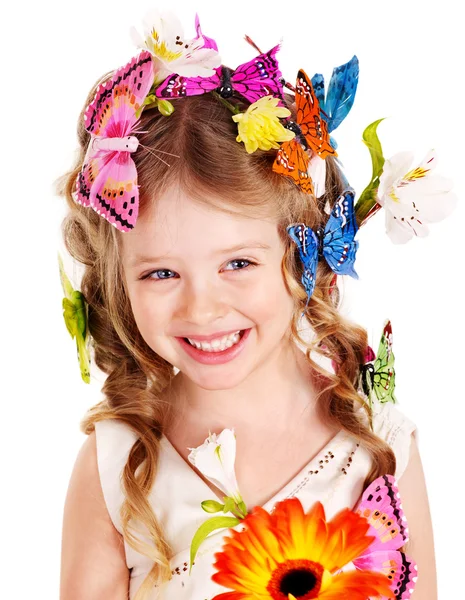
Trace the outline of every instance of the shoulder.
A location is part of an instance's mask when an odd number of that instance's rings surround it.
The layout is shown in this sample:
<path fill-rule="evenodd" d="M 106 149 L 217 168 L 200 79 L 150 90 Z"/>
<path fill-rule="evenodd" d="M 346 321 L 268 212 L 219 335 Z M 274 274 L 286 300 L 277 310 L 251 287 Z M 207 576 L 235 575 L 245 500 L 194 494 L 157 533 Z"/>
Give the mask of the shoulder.
<path fill-rule="evenodd" d="M 417 427 L 413 420 L 407 415 L 405 414 L 404 409 L 391 402 L 386 402 L 384 403 L 375 403 L 373 409 L 373 425 L 375 432 L 377 431 L 381 432 L 390 439 L 393 440 L 403 431 L 407 430 L 411 433 L 417 429 Z"/>
<path fill-rule="evenodd" d="M 375 403 L 373 411 L 373 416 L 372 420 L 374 433 L 384 440 L 390 445 L 394 452 L 396 457 L 396 471 L 395 475 L 398 480 L 401 477 L 405 470 L 409 461 L 412 439 L 414 437 L 418 443 L 418 431 L 415 422 L 409 417 L 396 405 L 390 402 L 385 403 Z"/>
<path fill-rule="evenodd" d="M 122 534 L 119 510 L 124 500 L 124 496 L 121 486 L 121 475 L 132 447 L 139 436 L 126 424 L 115 419 L 107 419 L 95 423 L 95 444 L 96 460 L 100 482 L 107 509 L 115 528 Z"/>
<path fill-rule="evenodd" d="M 415 439 L 413 439 L 408 464 L 401 479 L 397 481 L 399 495 L 402 501 L 402 506 L 408 526 L 408 541 L 406 545 L 406 553 L 417 563 L 418 579 L 415 589 L 416 594 L 423 598 L 437 599 L 437 578 L 432 520 L 425 477 L 419 450 Z"/>
<path fill-rule="evenodd" d="M 126 598 L 128 586 L 128 573 L 122 537 L 114 526 L 107 509 L 100 482 L 97 460 L 96 436 L 93 432 L 86 439 L 79 450 L 70 479 L 64 509 L 63 520 L 61 574 L 61 596 L 66 597 L 77 597 L 81 593 L 88 599 L 111 595 L 115 598 Z"/>
<path fill-rule="evenodd" d="M 120 460 L 125 456 L 127 456 L 132 446 L 139 436 L 125 423 L 116 419 L 106 419 L 95 423 L 95 439 L 99 469 L 108 457 L 114 460 Z"/>

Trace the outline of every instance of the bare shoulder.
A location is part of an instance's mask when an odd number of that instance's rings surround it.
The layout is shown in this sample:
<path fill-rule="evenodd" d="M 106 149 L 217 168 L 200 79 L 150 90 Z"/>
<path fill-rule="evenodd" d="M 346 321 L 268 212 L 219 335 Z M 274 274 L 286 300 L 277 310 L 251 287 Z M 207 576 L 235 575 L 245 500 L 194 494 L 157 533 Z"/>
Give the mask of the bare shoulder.
<path fill-rule="evenodd" d="M 418 578 L 413 596 L 417 600 L 437 600 L 437 581 L 434 546 L 433 530 L 426 484 L 420 454 L 415 436 L 411 435 L 411 440 L 409 461 L 406 469 L 397 482 L 403 509 L 407 520 L 409 531 L 409 541 L 406 546 L 406 554 L 412 558 L 417 564 L 418 570 Z"/>
<path fill-rule="evenodd" d="M 95 430 L 84 442 L 77 456 L 70 480 L 64 507 L 62 541 L 60 600 L 101 600 L 101 598 L 112 598 L 112 600 L 127 600 L 129 585 L 129 571 L 126 565 L 123 538 L 113 525 L 106 506 L 99 477 L 97 460 L 96 437 Z"/>

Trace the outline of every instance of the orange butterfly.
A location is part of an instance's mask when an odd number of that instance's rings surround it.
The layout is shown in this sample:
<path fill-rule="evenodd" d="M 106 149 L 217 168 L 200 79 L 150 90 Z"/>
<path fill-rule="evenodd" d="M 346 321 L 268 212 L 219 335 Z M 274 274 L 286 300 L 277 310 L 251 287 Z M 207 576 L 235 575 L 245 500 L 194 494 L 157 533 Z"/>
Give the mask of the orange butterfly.
<path fill-rule="evenodd" d="M 291 141 L 283 142 L 280 147 L 273 165 L 273 171 L 291 179 L 306 193 L 310 194 L 314 193 L 313 183 L 308 174 L 308 167 L 310 159 L 307 149 L 325 159 L 328 155 L 337 156 L 335 149 L 330 145 L 327 124 L 321 117 L 319 103 L 313 89 L 311 81 L 303 70 L 299 70 L 297 78 L 295 93 L 296 109 L 296 122 L 290 121 L 286 126 L 297 134 Z"/>

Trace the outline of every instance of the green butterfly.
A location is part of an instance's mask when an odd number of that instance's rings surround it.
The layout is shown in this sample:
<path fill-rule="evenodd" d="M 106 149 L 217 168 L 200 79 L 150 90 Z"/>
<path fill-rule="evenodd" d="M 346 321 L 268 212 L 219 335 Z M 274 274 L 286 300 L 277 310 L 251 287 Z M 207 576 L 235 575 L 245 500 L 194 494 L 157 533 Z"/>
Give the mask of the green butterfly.
<path fill-rule="evenodd" d="M 76 338 L 77 350 L 82 380 L 86 383 L 90 383 L 90 338 L 88 328 L 88 309 L 87 304 L 81 292 L 73 289 L 72 285 L 65 272 L 60 254 L 58 258 L 59 262 L 60 278 L 65 296 L 62 302 L 63 310 L 63 314 L 66 326 L 72 338 Z"/>
<path fill-rule="evenodd" d="M 381 403 L 391 402 L 396 403 L 397 401 L 394 395 L 395 383 L 394 356 L 392 349 L 392 330 L 390 320 L 386 320 L 380 342 L 377 356 L 375 357 L 373 350 L 368 346 L 367 354 L 365 358 L 365 362 L 360 371 L 359 386 L 369 401 L 372 409 L 373 401 L 375 398 Z"/>

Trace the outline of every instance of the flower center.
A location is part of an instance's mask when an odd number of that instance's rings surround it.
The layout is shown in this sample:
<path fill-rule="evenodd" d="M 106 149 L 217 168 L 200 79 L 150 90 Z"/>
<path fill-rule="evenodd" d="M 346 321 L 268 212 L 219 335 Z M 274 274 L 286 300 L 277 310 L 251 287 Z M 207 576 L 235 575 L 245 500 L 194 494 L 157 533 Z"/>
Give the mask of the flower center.
<path fill-rule="evenodd" d="M 182 55 L 182 51 L 172 51 L 167 45 L 166 41 L 161 41 L 158 33 L 153 28 L 149 39 L 151 43 L 149 47 L 157 57 L 166 62 L 171 62 L 177 59 Z"/>
<path fill-rule="evenodd" d="M 282 563 L 275 569 L 267 586 L 267 590 L 274 600 L 288 600 L 290 594 L 295 598 L 301 600 L 308 600 L 313 598 L 317 598 L 321 587 L 321 582 L 324 570 L 321 564 L 305 559 L 297 559 L 295 560 L 288 560 Z"/>

